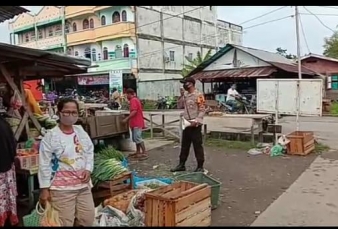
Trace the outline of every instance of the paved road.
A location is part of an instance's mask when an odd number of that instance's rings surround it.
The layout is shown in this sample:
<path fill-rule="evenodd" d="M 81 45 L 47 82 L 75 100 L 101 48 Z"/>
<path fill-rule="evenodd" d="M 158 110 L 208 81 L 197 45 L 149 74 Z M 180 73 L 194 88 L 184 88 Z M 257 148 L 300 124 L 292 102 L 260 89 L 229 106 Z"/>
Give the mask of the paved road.
<path fill-rule="evenodd" d="M 260 215 L 252 225 L 253 226 L 338 226 L 338 200 L 337 195 L 338 187 L 337 183 L 338 179 L 338 152 L 330 152 L 316 158 L 309 168 L 275 201 Z"/>

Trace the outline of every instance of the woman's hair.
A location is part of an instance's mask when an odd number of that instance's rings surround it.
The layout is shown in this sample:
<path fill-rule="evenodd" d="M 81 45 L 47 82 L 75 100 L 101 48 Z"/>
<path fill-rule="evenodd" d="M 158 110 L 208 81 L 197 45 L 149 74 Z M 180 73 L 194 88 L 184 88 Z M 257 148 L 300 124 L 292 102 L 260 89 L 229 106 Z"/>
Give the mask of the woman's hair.
<path fill-rule="evenodd" d="M 135 92 L 132 88 L 128 88 L 126 91 L 126 94 L 134 95 L 135 93 Z"/>
<path fill-rule="evenodd" d="M 78 102 L 74 99 L 70 98 L 63 98 L 59 100 L 57 106 L 57 108 L 58 112 L 62 111 L 64 107 L 64 105 L 68 103 L 72 103 L 76 104 L 77 109 L 79 112 L 79 106 Z"/>

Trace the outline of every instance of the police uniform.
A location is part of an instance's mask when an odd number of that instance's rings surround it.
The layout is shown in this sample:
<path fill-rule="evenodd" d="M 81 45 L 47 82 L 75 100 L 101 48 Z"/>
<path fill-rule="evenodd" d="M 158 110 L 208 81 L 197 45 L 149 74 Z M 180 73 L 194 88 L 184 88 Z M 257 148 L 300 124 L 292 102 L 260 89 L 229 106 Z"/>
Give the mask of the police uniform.
<path fill-rule="evenodd" d="M 202 143 L 202 129 L 203 119 L 205 112 L 205 100 L 203 94 L 196 89 L 193 92 L 189 93 L 186 92 L 184 96 L 184 108 L 183 117 L 188 121 L 194 121 L 198 122 L 198 126 L 189 126 L 184 129 L 182 135 L 181 150 L 179 158 L 180 160 L 179 165 L 175 168 L 171 170 L 172 172 L 179 171 L 185 171 L 185 163 L 188 158 L 190 150 L 191 142 L 193 146 L 197 163 L 197 167 L 196 171 L 203 171 L 204 157 L 204 151 Z M 188 82 L 195 84 L 195 80 L 191 78 L 188 78 L 183 81 L 183 83 Z"/>

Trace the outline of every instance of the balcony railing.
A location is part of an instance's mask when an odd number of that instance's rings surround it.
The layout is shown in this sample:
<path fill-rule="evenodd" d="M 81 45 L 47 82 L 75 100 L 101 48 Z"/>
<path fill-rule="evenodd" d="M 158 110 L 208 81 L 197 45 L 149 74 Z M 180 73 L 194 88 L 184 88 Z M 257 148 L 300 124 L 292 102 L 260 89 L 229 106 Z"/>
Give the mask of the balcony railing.
<path fill-rule="evenodd" d="M 114 39 L 124 37 L 128 37 L 135 36 L 135 24 L 130 22 L 122 22 L 118 23 L 115 23 L 110 25 L 98 27 L 98 28 L 91 29 L 75 32 L 67 34 L 67 44 L 70 46 L 82 44 L 87 43 L 98 42 L 98 41 Z"/>

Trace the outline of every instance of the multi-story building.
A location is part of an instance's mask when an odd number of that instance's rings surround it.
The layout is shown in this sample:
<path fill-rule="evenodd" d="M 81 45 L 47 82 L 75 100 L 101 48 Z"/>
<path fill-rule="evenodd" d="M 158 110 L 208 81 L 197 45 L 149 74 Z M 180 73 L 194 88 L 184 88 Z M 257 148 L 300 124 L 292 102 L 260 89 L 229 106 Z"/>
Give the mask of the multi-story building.
<path fill-rule="evenodd" d="M 115 70 L 122 71 L 124 87 L 136 87 L 136 82 L 135 77 L 137 74 L 137 59 L 135 25 L 135 8 L 132 6 L 65 6 L 66 27 L 67 39 L 67 54 L 92 59 L 93 68 L 89 69 L 89 73 L 77 77 L 93 77 L 108 78 L 110 71 Z M 101 82 L 108 82 L 108 80 L 101 80 Z"/>
<path fill-rule="evenodd" d="M 180 85 L 178 79 L 182 78 L 181 71 L 185 62 L 185 57 L 194 58 L 199 50 L 204 55 L 210 48 L 215 52 L 216 47 L 222 47 L 228 43 L 242 44 L 242 28 L 237 26 L 217 19 L 216 7 L 210 6 L 197 6 L 193 7 L 187 6 L 66 6 L 67 50 L 68 54 L 90 58 L 95 66 L 90 70 L 90 76 L 97 75 L 108 77 L 109 71 L 116 70 L 123 70 L 124 86 L 129 87 L 132 79 L 137 80 L 137 90 L 140 98 L 156 99 L 158 95 L 177 95 Z"/>
<path fill-rule="evenodd" d="M 37 14 L 25 13 L 20 15 L 13 21 L 9 22 L 10 36 L 10 40 L 11 44 L 32 48 L 48 50 L 62 53 L 66 50 L 66 46 L 64 24 L 64 7 L 58 6 L 44 6 Z"/>
<path fill-rule="evenodd" d="M 193 60 L 199 50 L 203 57 L 210 48 L 214 54 L 216 49 L 230 43 L 241 45 L 242 41 L 242 27 L 228 23 L 223 21 L 217 20 L 217 7 L 213 6 L 138 6 L 135 11 L 136 15 L 136 28 L 138 59 L 138 93 L 141 98 L 156 98 L 158 94 L 163 95 L 179 95 L 180 84 L 178 79 L 182 78 L 181 72 L 183 65 L 187 62 L 185 56 Z"/>

